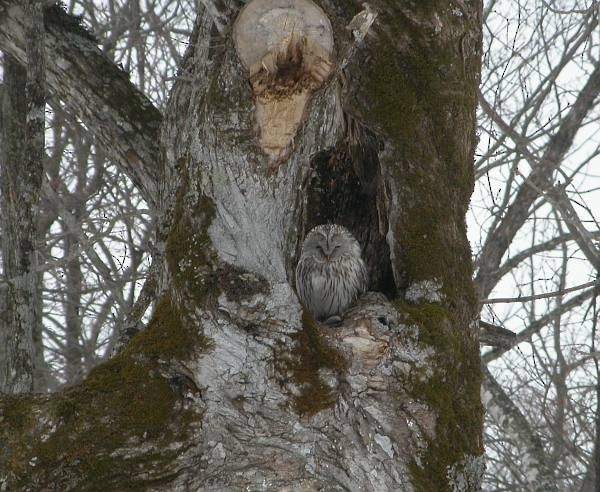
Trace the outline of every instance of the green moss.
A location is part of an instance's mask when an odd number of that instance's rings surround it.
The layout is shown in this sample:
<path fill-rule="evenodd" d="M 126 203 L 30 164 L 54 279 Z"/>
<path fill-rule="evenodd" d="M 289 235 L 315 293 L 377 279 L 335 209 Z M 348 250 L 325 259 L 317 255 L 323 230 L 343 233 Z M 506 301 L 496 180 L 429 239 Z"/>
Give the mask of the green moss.
<path fill-rule="evenodd" d="M 154 439 L 164 437 L 176 398 L 168 383 L 151 364 L 119 356 L 93 370 L 82 386 L 64 392 L 52 410 L 59 422 L 59 428 L 46 441 L 39 443 L 35 454 L 40 460 L 40 465 L 49 468 L 60 460 L 73 461 L 83 475 L 98 474 L 97 466 L 108 459 L 107 453 L 124 445 L 130 439 Z"/>
<path fill-rule="evenodd" d="M 194 352 L 212 349 L 212 343 L 209 339 L 198 333 L 194 325 L 185 322 L 179 311 L 173 307 L 173 302 L 168 294 L 157 305 L 152 323 L 143 331 L 135 337 L 123 352 L 132 356 L 140 353 L 155 360 L 159 358 L 168 358 L 182 360 L 189 358 Z"/>
<path fill-rule="evenodd" d="M 3 403 L 0 423 L 8 422 L 12 428 L 20 432 L 28 428 L 31 422 L 31 412 L 29 398 L 21 396 L 16 396 L 8 395 L 3 397 Z"/>
<path fill-rule="evenodd" d="M 194 351 L 211 349 L 209 341 L 184 324 L 181 316 L 168 295 L 157 305 L 156 314 L 147 330 L 138 335 L 122 353 L 92 370 L 83 383 L 50 397 L 3 401 L 0 413 L 11 431 L 4 436 L 12 442 L 11 451 L 1 456 L 0 467 L 12 474 L 14 487 L 36 484 L 42 489 L 49 479 L 57 486 L 64 479 L 78 484 L 78 490 L 106 490 L 112 487 L 127 490 L 145 487 L 161 475 L 162 465 L 167 469 L 177 453 L 166 448 L 175 441 L 186 439 L 189 424 L 201 417 L 191 410 L 181 408 L 177 385 L 164 376 L 161 365 L 170 358 L 185 359 Z M 161 451 L 128 458 L 112 454 L 120 448 L 135 445 L 136 442 L 151 444 Z M 53 430 L 35 429 L 34 408 L 39 404 L 51 425 Z M 14 441 L 17 436 L 22 442 Z"/>
<path fill-rule="evenodd" d="M 260 293 L 265 294 L 269 293 L 269 284 L 265 279 L 255 274 L 247 272 L 237 267 L 221 264 L 217 270 L 216 275 L 220 290 L 226 294 L 228 299 L 238 302 Z"/>
<path fill-rule="evenodd" d="M 275 359 L 275 364 L 282 373 L 291 375 L 293 381 L 300 389 L 300 393 L 294 396 L 294 408 L 298 414 L 311 416 L 335 404 L 335 395 L 330 388 L 321 378 L 319 371 L 324 368 L 333 371 L 338 375 L 347 369 L 348 364 L 342 353 L 328 345 L 321 332 L 321 328 L 308 311 L 304 310 L 302 318 L 302 330 L 294 334 L 292 338 L 295 342 L 292 349 L 285 347 L 280 347 Z"/>
<path fill-rule="evenodd" d="M 0 405 L 0 440 L 3 444 L 0 456 L 0 471 L 10 478 L 19 474 L 30 455 L 30 451 L 28 443 L 32 435 L 32 429 L 34 422 L 34 417 L 32 409 L 31 399 L 27 397 L 15 396 L 8 396 L 3 396 Z"/>
<path fill-rule="evenodd" d="M 480 400 L 481 375 L 479 354 L 476 340 L 466 334 L 457 331 L 460 322 L 452 312 L 443 306 L 431 304 L 412 306 L 397 301 L 394 306 L 406 317 L 406 322 L 419 326 L 419 341 L 435 349 L 428 368 L 433 367 L 433 373 L 429 372 L 425 375 L 417 372 L 405 383 L 411 394 L 416 400 L 426 403 L 438 416 L 435 427 L 435 438 L 428 441 L 427 450 L 418 465 L 416 461 L 411 464 L 410 468 L 417 490 L 429 491 L 433 490 L 442 491 L 450 490 L 448 483 L 448 467 L 454 465 L 467 455 L 478 456 L 483 453 L 483 445 L 480 437 L 483 424 L 483 410 Z"/>
<path fill-rule="evenodd" d="M 449 13 L 445 2 L 425 2 L 414 7 L 419 23 L 406 17 L 401 9 L 394 15 L 386 13 L 386 28 L 368 40 L 375 45 L 370 51 L 371 57 L 365 61 L 356 98 L 363 111 L 366 124 L 385 135 L 387 149 L 380 157 L 383 166 L 394 176 L 394 180 L 400 187 L 397 199 L 400 209 L 397 222 L 392 224 L 402 254 L 397 256 L 396 271 L 405 272 L 408 284 L 422 280 L 439 279 L 447 298 L 456 301 L 465 296 L 472 298 L 470 255 L 464 220 L 474 182 L 472 162 L 475 138 L 476 83 L 457 46 L 461 45 L 465 26 L 452 24 L 463 21 Z M 431 11 L 438 13 L 445 28 L 443 33 L 430 32 L 422 27 L 430 25 Z M 448 32 L 457 39 L 447 39 Z"/>
<path fill-rule="evenodd" d="M 172 277 L 173 285 L 177 292 L 193 299 L 196 305 L 203 305 L 211 299 L 215 299 L 218 294 L 213 271 L 216 267 L 216 258 L 208 232 L 208 228 L 215 215 L 214 205 L 209 198 L 201 194 L 193 195 L 189 192 L 189 177 L 183 172 L 184 181 L 177 194 L 173 217 L 173 225 L 166 240 L 166 257 Z"/>
<path fill-rule="evenodd" d="M 214 204 L 209 198 L 200 194 L 189 193 L 189 179 L 186 178 L 178 193 L 174 210 L 173 225 L 166 242 L 166 256 L 173 279 L 173 284 L 177 292 L 185 295 L 193 300 L 194 305 L 205 307 L 214 305 L 220 293 L 224 292 L 230 300 L 239 301 L 259 293 L 268 293 L 268 283 L 265 279 L 236 267 L 219 261 L 207 231 L 215 215 Z"/>

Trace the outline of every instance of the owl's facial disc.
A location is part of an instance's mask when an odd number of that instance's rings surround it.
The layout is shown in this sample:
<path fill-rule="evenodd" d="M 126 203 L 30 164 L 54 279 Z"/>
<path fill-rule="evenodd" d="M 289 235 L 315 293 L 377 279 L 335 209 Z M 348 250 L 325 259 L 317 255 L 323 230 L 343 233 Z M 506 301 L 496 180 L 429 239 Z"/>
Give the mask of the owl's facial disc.
<path fill-rule="evenodd" d="M 334 261 L 340 258 L 343 253 L 343 248 L 340 244 L 336 244 L 335 245 L 336 241 L 332 239 L 326 239 L 318 245 L 318 248 L 325 261 L 328 262 Z"/>

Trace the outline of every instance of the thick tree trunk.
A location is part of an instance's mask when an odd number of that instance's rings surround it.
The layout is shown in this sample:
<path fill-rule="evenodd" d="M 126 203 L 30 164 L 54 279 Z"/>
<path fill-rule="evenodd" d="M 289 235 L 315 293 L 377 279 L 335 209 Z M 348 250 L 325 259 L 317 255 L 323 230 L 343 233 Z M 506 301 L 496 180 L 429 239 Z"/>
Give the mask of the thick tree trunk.
<path fill-rule="evenodd" d="M 179 80 L 174 88 L 162 132 L 163 167 L 158 204 L 165 216 L 158 245 L 166 259 L 161 298 L 150 326 L 109 362 L 95 369 L 81 385 L 47 399 L 4 401 L 0 411 L 8 425 L 0 432 L 7 445 L 0 453 L 0 476 L 10 485 L 80 489 L 96 484 L 118 489 L 141 487 L 186 490 L 478 490 L 483 470 L 481 381 L 475 300 L 464 218 L 473 184 L 476 89 L 479 78 L 481 23 L 479 2 L 376 2 L 346 30 L 360 6 L 334 1 L 321 2 L 253 0 L 260 16 L 244 28 L 236 2 L 223 2 L 200 13 Z M 292 282 L 298 247 L 306 228 L 325 219 L 346 224 L 362 241 L 374 288 L 390 297 L 370 292 L 348 312 L 339 328 L 321 327 L 298 303 Z M 285 27 L 264 51 L 240 42 L 243 29 L 272 30 L 273 26 Z"/>

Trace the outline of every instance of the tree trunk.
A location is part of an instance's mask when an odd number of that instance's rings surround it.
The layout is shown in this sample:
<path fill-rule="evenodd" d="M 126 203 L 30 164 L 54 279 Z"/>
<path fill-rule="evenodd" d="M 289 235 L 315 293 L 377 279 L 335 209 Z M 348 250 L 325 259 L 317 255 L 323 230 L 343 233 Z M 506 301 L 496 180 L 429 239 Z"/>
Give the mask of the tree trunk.
<path fill-rule="evenodd" d="M 65 318 L 65 379 L 68 384 L 73 384 L 81 381 L 83 374 L 83 360 L 80 339 L 82 333 L 81 318 L 80 314 L 81 306 L 81 297 L 83 277 L 81 269 L 80 258 L 74 253 L 80 245 L 76 236 L 69 231 L 65 231 L 65 246 L 66 266 L 65 270 L 66 282 L 66 290 L 65 294 L 67 300 Z M 80 211 L 76 210 L 74 215 L 76 219 L 79 219 Z"/>
<path fill-rule="evenodd" d="M 33 329 L 37 322 L 37 311 L 32 307 L 36 304 L 37 282 L 35 248 L 35 223 L 33 209 L 37 200 L 38 181 L 41 177 L 41 170 L 32 169 L 27 160 L 27 103 L 25 91 L 28 72 L 7 55 L 4 61 L 5 80 L 3 90 L 0 158 L 1 214 L 3 273 L 5 305 L 0 328 L 3 350 L 0 391 L 11 393 L 29 392 L 33 390 L 33 370 L 34 364 Z"/>
<path fill-rule="evenodd" d="M 1 195 L 0 210 L 4 217 L 2 221 L 2 254 L 4 265 L 4 278 L 6 282 L 5 304 L 6 312 L 0 320 L 0 332 L 3 336 L 4 353 L 0 363 L 5 367 L 0 373 L 0 391 L 11 393 L 28 392 L 34 390 L 34 333 L 40 324 L 39 297 L 39 278 L 37 270 L 36 231 L 39 199 L 42 179 L 45 141 L 45 71 L 43 5 L 37 0 L 27 0 L 24 5 L 27 21 L 25 25 L 26 43 L 26 52 L 29 62 L 25 71 L 12 57 L 6 56 L 7 79 L 2 102 L 1 140 L 2 152 L 0 159 Z"/>
<path fill-rule="evenodd" d="M 3 401 L 0 414 L 9 424 L 1 429 L 0 470 L 9 487 L 84 489 L 98 483 L 113 489 L 136 488 L 192 490 L 478 490 L 483 472 L 481 376 L 472 272 L 464 218 L 472 188 L 476 98 L 481 50 L 481 2 L 376 2 L 353 20 L 360 8 L 341 2 L 254 0 L 240 13 L 236 3 L 225 1 L 201 11 L 161 129 L 162 168 L 157 204 L 163 217 L 157 245 L 166 259 L 154 320 L 118 355 L 93 371 L 81 385 L 45 399 Z M 292 281 L 299 245 L 307 229 L 322 220 L 346 224 L 361 241 L 374 290 L 387 294 L 369 293 L 347 312 L 340 328 L 321 326 L 299 305 Z"/>

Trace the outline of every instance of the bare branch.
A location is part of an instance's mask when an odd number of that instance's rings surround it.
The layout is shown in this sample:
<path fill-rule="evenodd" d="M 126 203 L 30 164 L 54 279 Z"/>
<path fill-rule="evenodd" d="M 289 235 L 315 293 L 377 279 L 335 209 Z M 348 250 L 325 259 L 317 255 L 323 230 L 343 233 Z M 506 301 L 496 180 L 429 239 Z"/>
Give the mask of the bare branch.
<path fill-rule="evenodd" d="M 597 295 L 597 288 L 593 288 L 583 292 L 576 296 L 564 302 L 557 308 L 545 314 L 528 325 L 525 329 L 518 333 L 513 343 L 511 348 L 526 340 L 527 340 L 545 326 L 546 326 L 559 314 L 568 312 L 576 307 L 580 306 L 586 301 Z M 510 348 L 497 348 L 482 355 L 482 362 L 488 363 L 496 359 L 506 353 Z"/>
<path fill-rule="evenodd" d="M 523 144 L 522 151 L 526 157 L 536 164 L 526 180 L 526 186 L 521 186 L 497 227 L 489 234 L 480 254 L 479 269 L 475 279 L 475 283 L 482 297 L 487 296 L 499 280 L 497 272 L 501 260 L 517 232 L 521 228 L 528 216 L 530 207 L 539 196 L 539 189 L 544 189 L 549 181 L 552 174 L 561 164 L 565 155 L 573 143 L 574 138 L 585 117 L 593 106 L 596 98 L 600 92 L 600 63 L 590 75 L 585 85 L 579 93 L 568 114 L 564 116 L 557 131 L 552 136 L 542 157 L 538 160 L 527 148 L 527 142 L 508 125 L 500 117 L 480 94 L 480 105 L 493 121 L 517 143 Z"/>
<path fill-rule="evenodd" d="M 502 327 L 480 320 L 479 323 L 480 331 L 479 338 L 480 344 L 508 348 L 512 347 L 516 334 L 513 332 Z"/>
<path fill-rule="evenodd" d="M 584 284 L 552 292 L 538 294 L 527 296 L 522 296 L 506 298 L 493 298 L 481 300 L 481 304 L 507 303 L 518 302 L 527 302 L 547 298 L 561 296 L 568 293 L 596 286 L 600 286 L 600 281 L 596 280 Z"/>
<path fill-rule="evenodd" d="M 154 205 L 157 197 L 158 167 L 158 132 L 162 119 L 161 114 L 153 105 L 129 80 L 128 76 L 101 53 L 96 44 L 79 24 L 77 19 L 67 14 L 57 5 L 47 8 L 45 12 L 47 67 L 47 81 L 49 89 L 57 101 L 64 101 L 69 110 L 80 117 L 87 127 L 104 146 L 107 152 L 121 167 L 138 187 L 147 202 Z M 23 65 L 27 62 L 25 47 L 26 34 L 24 8 L 19 0 L 0 0 L 0 49 L 14 57 Z"/>

